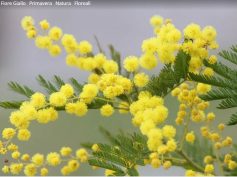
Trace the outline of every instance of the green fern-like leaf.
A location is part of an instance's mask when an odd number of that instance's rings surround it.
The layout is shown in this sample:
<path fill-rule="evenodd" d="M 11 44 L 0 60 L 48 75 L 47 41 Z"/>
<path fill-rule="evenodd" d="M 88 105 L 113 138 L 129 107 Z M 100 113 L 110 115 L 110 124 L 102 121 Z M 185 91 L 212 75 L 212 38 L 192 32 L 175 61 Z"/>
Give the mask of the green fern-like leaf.
<path fill-rule="evenodd" d="M 237 113 L 233 114 L 232 114 L 228 123 L 226 124 L 229 125 L 236 125 L 237 123 Z"/>
<path fill-rule="evenodd" d="M 219 100 L 223 99 L 232 98 L 233 96 L 237 97 L 237 92 L 233 90 L 226 88 L 213 88 L 212 90 L 207 93 L 209 94 L 201 95 L 199 96 L 204 100 L 208 101 Z"/>
<path fill-rule="evenodd" d="M 30 97 L 34 92 L 33 90 L 26 86 L 22 86 L 16 82 L 9 82 L 8 85 L 11 90 L 19 94 L 23 95 L 27 97 Z"/>
<path fill-rule="evenodd" d="M 42 76 L 40 74 L 37 78 L 38 83 L 44 88 L 45 88 L 48 93 L 50 94 L 54 92 L 56 92 L 59 90 L 55 87 L 57 86 L 54 86 L 50 81 L 44 80 L 46 79 Z"/>
<path fill-rule="evenodd" d="M 190 80 L 194 80 L 194 81 L 207 84 L 218 87 L 233 89 L 237 89 L 237 85 L 235 84 L 233 84 L 233 82 L 229 80 L 220 78 L 221 77 L 215 77 L 217 76 L 210 77 L 203 75 L 199 75 L 191 73 L 189 73 L 189 76 Z"/>
<path fill-rule="evenodd" d="M 1 107 L 5 109 L 18 109 L 22 103 L 24 101 L 3 101 L 5 102 L 0 102 L 0 107 Z"/>
<path fill-rule="evenodd" d="M 117 176 L 125 176 L 126 174 L 123 170 L 123 169 L 117 166 L 112 163 L 104 161 L 99 159 L 94 159 L 92 158 L 88 160 L 88 161 L 91 166 L 95 166 L 100 167 L 105 169 L 109 169 L 114 171 L 115 172 L 114 175 Z"/>
<path fill-rule="evenodd" d="M 170 65 L 166 65 L 160 72 L 158 76 L 152 76 L 150 80 L 145 89 L 152 93 L 153 95 L 164 96 L 165 96 L 170 93 L 173 89 L 179 85 L 187 79 L 188 69 L 188 65 L 190 58 L 190 56 L 185 53 L 181 51 L 177 54 L 175 62 L 173 67 Z"/>
<path fill-rule="evenodd" d="M 111 53 L 111 57 L 118 65 L 118 69 L 119 67 L 118 72 L 120 75 L 121 73 L 121 57 L 119 52 L 115 50 L 116 49 L 112 46 L 114 45 L 109 45 L 110 55 Z"/>
<path fill-rule="evenodd" d="M 190 80 L 191 80 L 207 84 L 214 86 L 213 90 L 212 90 L 205 95 L 201 95 L 200 97 L 204 100 L 209 101 L 216 100 L 220 100 L 220 102 L 217 108 L 222 109 L 236 108 L 237 106 L 237 70 L 233 67 L 229 67 L 229 65 L 219 62 L 215 64 L 211 64 L 204 60 L 204 65 L 213 69 L 214 70 L 216 75 L 212 77 L 208 77 L 203 75 L 197 75 L 190 73 L 189 76 Z M 231 47 L 231 50 L 224 50 L 219 53 L 220 56 L 227 62 L 229 62 L 235 65 L 237 65 L 237 45 Z M 232 114 L 230 121 L 226 124 L 231 125 L 237 124 L 236 114 Z"/>
<path fill-rule="evenodd" d="M 224 50 L 219 53 L 220 56 L 232 63 L 237 65 L 237 52 L 235 51 L 236 47 L 237 46 L 234 47 L 233 45 L 232 50 L 233 51 L 230 51 Z"/>
<path fill-rule="evenodd" d="M 71 78 L 70 80 L 72 84 L 74 87 L 74 89 L 78 92 L 76 93 L 80 93 L 82 91 L 83 87 L 83 85 L 78 82 L 75 78 Z"/>
<path fill-rule="evenodd" d="M 62 88 L 60 87 L 63 86 L 65 83 L 62 79 L 61 77 L 55 75 L 54 78 L 54 80 L 56 84 L 58 89 Z"/>

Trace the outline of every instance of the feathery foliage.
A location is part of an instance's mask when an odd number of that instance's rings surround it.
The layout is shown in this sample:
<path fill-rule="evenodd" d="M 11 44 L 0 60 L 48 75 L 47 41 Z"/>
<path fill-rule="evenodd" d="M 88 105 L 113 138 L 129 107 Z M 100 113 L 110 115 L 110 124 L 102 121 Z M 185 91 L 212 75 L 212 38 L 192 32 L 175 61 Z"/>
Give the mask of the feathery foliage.
<path fill-rule="evenodd" d="M 135 176 L 139 175 L 135 168 L 135 164 L 142 166 L 144 166 L 144 159 L 149 159 L 149 154 L 151 153 L 147 147 L 147 141 L 146 137 L 138 133 L 129 134 L 125 134 L 121 132 L 117 135 L 113 135 L 109 132 L 103 128 L 99 129 L 109 142 L 108 144 L 102 143 L 96 143 L 99 147 L 99 151 L 92 152 L 92 157 L 89 160 L 89 164 L 92 166 L 97 166 L 105 169 L 109 169 L 115 171 L 115 174 Z M 202 139 L 197 139 L 193 145 L 185 143 L 182 150 L 178 150 L 173 153 L 171 158 L 165 156 L 162 158 L 172 161 L 172 164 L 188 169 L 193 169 L 193 170 L 202 172 L 204 168 L 203 158 L 207 155 L 213 155 L 213 150 L 211 145 L 206 141 Z M 92 151 L 93 143 L 81 143 L 82 146 L 90 151 Z"/>
<path fill-rule="evenodd" d="M 65 84 L 65 83 L 61 77 L 55 75 L 52 80 L 53 81 L 46 80 L 43 76 L 39 75 L 37 78 L 37 80 L 40 86 L 49 94 L 59 91 L 60 87 Z M 30 87 L 26 86 L 22 86 L 16 82 L 10 82 L 8 85 L 12 91 L 25 96 L 28 98 L 29 98 L 35 93 Z M 24 101 L 12 100 L 14 101 L 1 101 L 0 103 L 0 107 L 7 109 L 18 109 Z M 75 78 L 72 78 L 71 77 L 70 82 L 74 88 L 74 89 L 77 93 L 78 94 L 82 91 L 83 85 L 78 82 Z M 94 100 L 88 107 L 89 109 L 93 109 L 100 108 L 104 103 L 105 105 L 105 101 L 101 100 Z M 58 110 L 65 110 L 64 106 L 59 108 L 55 108 Z"/>
<path fill-rule="evenodd" d="M 182 51 L 178 51 L 180 52 L 177 54 L 174 66 L 168 65 L 164 66 L 164 67 L 160 72 L 158 76 L 152 76 L 152 77 L 147 85 L 145 89 L 155 95 L 161 96 L 165 96 L 176 87 L 186 80 L 187 79 L 188 69 L 188 65 L 190 58 L 190 56 Z"/>
<path fill-rule="evenodd" d="M 235 69 L 237 66 L 237 45 L 231 47 L 231 50 L 224 50 L 219 53 L 219 57 L 220 55 L 228 64 L 228 62 L 234 64 L 234 67 L 230 67 L 225 64 L 221 63 L 223 62 L 218 62 L 214 64 L 211 64 L 206 61 L 204 63 L 206 66 L 211 68 L 215 71 L 216 75 L 212 77 L 208 77 L 203 75 L 197 75 L 189 73 L 189 77 L 191 80 L 207 84 L 214 86 L 214 88 L 209 92 L 205 95 L 200 96 L 202 99 L 207 101 L 220 100 L 220 102 L 217 108 L 222 109 L 236 108 L 237 106 L 237 69 Z M 237 124 L 237 113 L 236 113 L 231 116 L 231 117 L 228 123 L 226 124 L 230 125 L 234 125 Z"/>

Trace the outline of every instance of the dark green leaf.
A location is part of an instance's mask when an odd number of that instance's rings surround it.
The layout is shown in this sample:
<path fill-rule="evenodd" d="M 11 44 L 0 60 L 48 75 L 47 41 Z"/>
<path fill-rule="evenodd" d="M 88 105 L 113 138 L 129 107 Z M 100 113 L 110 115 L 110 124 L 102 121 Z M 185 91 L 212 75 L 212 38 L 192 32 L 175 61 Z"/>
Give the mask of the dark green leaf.
<path fill-rule="evenodd" d="M 9 82 L 8 85 L 11 90 L 15 92 L 25 96 L 27 97 L 31 97 L 31 96 L 34 92 L 33 90 L 26 86 L 22 86 L 16 82 Z"/>

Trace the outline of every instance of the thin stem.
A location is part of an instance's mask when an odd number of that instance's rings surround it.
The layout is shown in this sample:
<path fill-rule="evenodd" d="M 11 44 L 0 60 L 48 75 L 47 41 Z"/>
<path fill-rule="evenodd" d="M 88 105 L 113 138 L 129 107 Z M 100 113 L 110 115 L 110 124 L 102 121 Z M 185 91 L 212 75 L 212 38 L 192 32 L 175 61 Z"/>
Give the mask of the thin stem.
<path fill-rule="evenodd" d="M 189 113 L 187 117 L 187 121 L 184 128 L 184 132 L 179 144 L 180 144 L 180 150 L 182 150 L 186 135 L 188 132 L 188 127 L 190 122 L 191 114 L 192 106 L 189 111 Z"/>
<path fill-rule="evenodd" d="M 220 159 L 218 151 L 214 149 L 214 150 L 216 157 L 217 162 L 220 170 L 221 176 L 225 176 L 224 173 L 222 165 Z"/>
<path fill-rule="evenodd" d="M 204 168 L 200 166 L 191 160 L 185 152 L 181 150 L 177 150 L 176 152 L 180 155 L 193 167 L 198 171 L 203 173 L 204 172 Z"/>

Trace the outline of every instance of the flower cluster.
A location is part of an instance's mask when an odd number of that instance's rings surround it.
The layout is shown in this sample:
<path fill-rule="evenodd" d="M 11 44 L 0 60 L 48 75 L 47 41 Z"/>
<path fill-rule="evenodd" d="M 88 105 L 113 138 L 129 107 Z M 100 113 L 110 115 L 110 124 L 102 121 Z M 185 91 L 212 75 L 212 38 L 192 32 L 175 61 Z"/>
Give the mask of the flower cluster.
<path fill-rule="evenodd" d="M 228 136 L 226 137 L 222 137 L 222 133 L 225 127 L 225 123 L 220 123 L 215 129 L 212 124 L 216 117 L 214 113 L 210 112 L 206 114 L 205 111 L 209 106 L 209 102 L 203 101 L 199 96 L 206 93 L 212 89 L 210 85 L 200 83 L 196 84 L 188 83 L 184 83 L 172 91 L 172 95 L 176 97 L 180 103 L 179 110 L 177 114 L 176 123 L 178 125 L 184 125 L 185 127 L 184 137 L 181 142 L 181 148 L 184 140 L 191 144 L 194 144 L 196 140 L 195 135 L 193 130 L 189 132 L 189 128 L 191 121 L 195 123 L 202 123 L 205 125 L 200 127 L 200 132 L 203 137 L 209 140 L 212 145 L 215 152 L 215 156 L 207 155 L 203 160 L 206 165 L 204 171 L 206 175 L 214 174 L 214 163 L 216 162 L 220 164 L 222 171 L 224 166 L 230 170 L 234 170 L 237 166 L 237 162 L 230 159 L 232 159 L 230 154 L 226 154 L 225 157 L 224 162 L 220 161 L 219 157 L 222 155 L 220 150 L 223 148 L 232 146 L 232 138 Z M 191 170 L 187 170 L 186 175 L 191 176 L 200 175 L 200 174 Z"/>
<path fill-rule="evenodd" d="M 201 129 L 202 136 L 211 142 L 215 150 L 215 157 L 211 155 L 207 155 L 203 160 L 205 164 L 205 168 L 201 170 L 204 175 L 211 175 L 215 174 L 214 162 L 218 162 L 222 168 L 224 166 L 230 170 L 237 168 L 237 164 L 233 159 L 233 154 L 225 154 L 223 162 L 218 158 L 221 154 L 220 149 L 227 147 L 231 147 L 233 140 L 229 137 L 222 137 L 222 132 L 225 127 L 222 123 L 213 129 L 212 123 L 215 119 L 215 114 L 211 112 L 206 113 L 209 103 L 201 99 L 200 95 L 207 93 L 211 90 L 211 86 L 206 84 L 198 83 L 187 81 L 177 86 L 171 93 L 180 102 L 179 109 L 176 120 L 177 128 L 172 125 L 165 124 L 169 111 L 165 105 L 163 98 L 153 95 L 145 89 L 149 81 L 149 77 L 144 70 L 152 70 L 158 65 L 158 59 L 164 64 L 173 65 L 176 58 L 177 52 L 182 51 L 186 53 L 190 56 L 189 71 L 195 73 L 202 73 L 207 76 L 211 77 L 214 73 L 213 69 L 203 66 L 204 60 L 214 65 L 217 61 L 216 55 L 209 55 L 209 50 L 219 48 L 216 39 L 216 31 L 212 26 L 207 26 L 202 29 L 198 24 L 191 24 L 184 28 L 183 33 L 173 25 L 170 19 L 164 19 L 159 16 L 153 16 L 150 21 L 151 24 L 154 28 L 155 37 L 144 40 L 141 46 L 142 50 L 142 56 L 137 56 L 131 55 L 124 58 L 122 68 L 122 73 L 119 63 L 112 59 L 110 59 L 103 53 L 94 54 L 92 45 L 87 41 L 82 41 L 78 42 L 74 36 L 70 34 L 63 33 L 61 28 L 55 26 L 51 27 L 50 23 L 46 20 L 39 21 L 39 27 L 35 26 L 34 18 L 27 16 L 22 19 L 21 24 L 26 33 L 27 37 L 34 40 L 37 47 L 48 51 L 50 55 L 54 57 L 60 55 L 63 48 L 66 53 L 66 64 L 73 67 L 90 72 L 87 81 L 83 86 L 80 93 L 76 93 L 71 84 L 64 84 L 58 91 L 54 92 L 47 96 L 39 92 L 34 93 L 29 100 L 23 102 L 18 110 L 11 113 L 10 118 L 10 123 L 14 126 L 2 130 L 2 141 L 0 141 L 0 154 L 4 154 L 11 153 L 12 161 L 7 163 L 1 170 L 7 174 L 19 175 L 23 170 L 24 174 L 30 176 L 39 174 L 44 176 L 48 175 L 48 167 L 53 166 L 58 166 L 65 162 L 67 163 L 61 169 L 62 175 L 68 175 L 77 170 L 82 162 L 87 162 L 89 155 L 85 149 L 78 149 L 73 155 L 71 147 L 64 147 L 59 152 L 52 152 L 44 156 L 43 154 L 37 153 L 31 156 L 27 154 L 21 154 L 17 145 L 12 142 L 15 136 L 21 141 L 28 141 L 32 135 L 29 129 L 31 121 L 37 121 L 38 123 L 45 124 L 54 121 L 58 119 L 58 109 L 65 109 L 66 112 L 80 117 L 85 116 L 91 104 L 101 101 L 103 104 L 98 107 L 102 116 L 109 117 L 118 109 L 120 114 L 129 113 L 132 115 L 132 124 L 139 128 L 140 132 L 147 138 L 147 145 L 149 152 L 149 158 L 143 159 L 145 164 L 150 164 L 153 168 L 158 168 L 162 165 L 164 169 L 170 168 L 173 162 L 171 157 L 174 152 L 180 152 L 185 142 L 195 146 L 196 139 L 196 132 L 189 127 L 193 123 L 198 123 L 202 124 Z M 179 139 L 175 131 L 183 125 L 184 129 L 183 136 Z M 186 171 L 186 175 L 191 176 L 202 174 L 190 169 Z M 94 144 L 91 151 L 96 152 L 100 150 L 98 145 Z M 113 175 L 114 171 L 108 169 L 104 170 L 106 175 Z"/>
<path fill-rule="evenodd" d="M 49 167 L 55 167 L 65 163 L 65 164 L 66 165 L 62 166 L 61 171 L 62 175 L 68 175 L 73 172 L 77 170 L 80 166 L 80 162 L 81 163 L 87 162 L 88 158 L 88 154 L 86 150 L 82 148 L 77 150 L 73 155 L 72 150 L 70 147 L 62 147 L 60 151 L 60 153 L 56 152 L 52 152 L 48 153 L 45 157 L 43 154 L 37 153 L 31 156 L 28 154 L 21 154 L 18 150 L 18 146 L 13 144 L 12 144 L 7 147 L 11 151 L 11 155 L 14 161 L 10 163 L 8 162 L 3 166 L 2 171 L 6 174 L 19 175 L 22 171 L 25 175 L 30 176 L 40 175 L 43 176 L 47 176 L 49 172 Z"/>
<path fill-rule="evenodd" d="M 158 128 L 157 126 L 161 126 L 164 122 L 168 116 L 168 109 L 164 105 L 164 101 L 161 97 L 153 96 L 148 92 L 140 92 L 139 96 L 137 101 L 133 102 L 130 106 L 130 111 L 133 116 L 132 122 L 135 126 L 139 126 L 142 133 L 148 137 L 147 145 L 150 151 L 152 152 L 150 162 L 153 167 L 159 167 L 161 163 L 159 158 L 163 157 L 167 153 L 175 151 L 177 146 L 176 141 L 174 140 L 176 133 L 176 129 L 170 125 L 166 125 L 162 127 Z"/>

